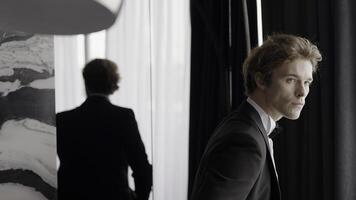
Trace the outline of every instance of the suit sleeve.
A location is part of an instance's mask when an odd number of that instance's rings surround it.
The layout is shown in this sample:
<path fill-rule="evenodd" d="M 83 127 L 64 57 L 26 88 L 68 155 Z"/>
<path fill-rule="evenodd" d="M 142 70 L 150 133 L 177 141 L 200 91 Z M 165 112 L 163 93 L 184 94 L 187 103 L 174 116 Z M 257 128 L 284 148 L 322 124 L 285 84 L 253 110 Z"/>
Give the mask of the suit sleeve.
<path fill-rule="evenodd" d="M 261 141 L 247 133 L 234 133 L 222 139 L 219 143 L 212 147 L 200 164 L 201 165 L 196 178 L 196 181 L 191 200 L 245 200 L 248 196 L 254 185 L 261 171 L 263 163 L 263 153 L 261 153 Z"/>
<path fill-rule="evenodd" d="M 152 184 L 152 167 L 149 163 L 147 159 L 147 155 L 146 154 L 144 145 L 141 139 L 135 118 L 133 111 L 129 109 L 129 113 L 127 131 L 126 145 L 127 157 L 129 164 L 133 171 L 132 175 L 134 179 L 135 185 L 135 192 L 137 196 L 137 200 L 148 200 Z"/>

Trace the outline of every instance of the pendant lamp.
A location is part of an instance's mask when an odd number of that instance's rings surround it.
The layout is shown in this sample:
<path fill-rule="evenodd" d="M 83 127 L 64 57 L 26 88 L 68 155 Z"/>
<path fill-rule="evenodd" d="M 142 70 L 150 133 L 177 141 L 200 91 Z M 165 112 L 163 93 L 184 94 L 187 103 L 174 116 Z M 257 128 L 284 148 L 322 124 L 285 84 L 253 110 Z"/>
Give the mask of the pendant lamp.
<path fill-rule="evenodd" d="M 30 33 L 45 34 L 70 35 L 73 34 L 85 34 L 98 31 L 109 28 L 115 21 L 121 9 L 124 0 L 0 0 L 0 30 L 7 31 L 18 31 Z"/>

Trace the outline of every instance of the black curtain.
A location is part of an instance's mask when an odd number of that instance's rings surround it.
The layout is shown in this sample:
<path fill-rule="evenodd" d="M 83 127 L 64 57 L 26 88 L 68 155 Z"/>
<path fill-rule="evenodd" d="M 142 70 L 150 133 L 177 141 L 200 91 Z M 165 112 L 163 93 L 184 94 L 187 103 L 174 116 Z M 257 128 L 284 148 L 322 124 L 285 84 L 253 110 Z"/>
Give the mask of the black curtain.
<path fill-rule="evenodd" d="M 188 197 L 191 192 L 196 171 L 203 152 L 209 138 L 218 124 L 230 111 L 238 106 L 244 97 L 244 89 L 241 83 L 242 79 L 241 70 L 242 63 L 246 56 L 246 47 L 245 32 L 242 8 L 242 1 L 226 0 L 191 0 L 190 4 L 191 10 L 192 40 L 191 38 L 191 81 L 190 104 L 190 125 L 189 148 L 189 176 Z M 250 22 L 251 46 L 257 45 L 256 11 L 254 1 L 248 1 L 248 13 Z"/>
<path fill-rule="evenodd" d="M 323 56 L 319 72 L 315 75 L 315 80 L 300 119 L 296 121 L 282 120 L 280 124 L 284 128 L 284 132 L 276 138 L 274 146 L 276 160 L 282 192 L 283 199 L 292 200 L 334 200 L 356 200 L 356 136 L 355 132 L 356 114 L 356 94 L 356 87 L 352 81 L 356 76 L 355 42 L 356 30 L 356 17 L 355 13 L 356 5 L 354 0 L 264 0 L 262 4 L 264 24 L 264 35 L 269 35 L 276 32 L 290 33 L 306 37 L 317 44 Z"/>
<path fill-rule="evenodd" d="M 336 190 L 335 199 L 346 200 L 356 199 L 356 122 L 356 87 L 355 83 L 356 73 L 356 38 L 356 1 L 352 0 L 340 0 L 333 2 L 333 7 L 335 10 L 335 24 L 334 29 L 335 36 L 333 42 L 335 46 L 335 92 L 335 148 L 335 176 Z"/>
<path fill-rule="evenodd" d="M 227 1 L 205 1 L 191 0 L 191 24 L 192 28 L 191 43 L 191 70 L 190 103 L 190 123 L 189 127 L 190 131 L 189 140 L 189 173 L 188 196 L 191 192 L 192 186 L 201 155 L 212 131 L 220 120 L 229 110 L 229 95 L 228 52 L 228 45 L 229 41 L 228 34 L 228 6 Z"/>

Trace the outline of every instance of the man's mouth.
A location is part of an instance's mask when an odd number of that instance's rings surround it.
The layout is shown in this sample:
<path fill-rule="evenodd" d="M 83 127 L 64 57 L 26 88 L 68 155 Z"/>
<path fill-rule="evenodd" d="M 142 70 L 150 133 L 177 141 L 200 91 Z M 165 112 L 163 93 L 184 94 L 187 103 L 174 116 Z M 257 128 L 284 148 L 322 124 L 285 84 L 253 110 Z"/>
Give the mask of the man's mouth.
<path fill-rule="evenodd" d="M 304 103 L 292 103 L 293 106 L 303 107 L 304 105 Z"/>

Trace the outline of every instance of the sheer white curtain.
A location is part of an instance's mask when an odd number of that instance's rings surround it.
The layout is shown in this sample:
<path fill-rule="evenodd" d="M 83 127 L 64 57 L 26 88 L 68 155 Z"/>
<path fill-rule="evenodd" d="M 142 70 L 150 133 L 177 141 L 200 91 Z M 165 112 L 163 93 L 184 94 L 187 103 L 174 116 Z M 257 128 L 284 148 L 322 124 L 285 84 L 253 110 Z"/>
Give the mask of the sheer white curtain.
<path fill-rule="evenodd" d="M 54 36 L 54 47 L 55 83 L 56 105 L 56 112 L 62 111 L 64 110 L 73 108 L 83 102 L 85 98 L 84 84 L 81 73 L 81 70 L 85 63 L 84 55 L 84 38 L 81 34 L 80 36 L 68 36 L 62 37 Z"/>
<path fill-rule="evenodd" d="M 182 200 L 187 198 L 188 166 L 188 146 L 189 114 L 189 97 L 190 75 L 190 25 L 189 0 L 151 0 L 152 54 L 152 76 L 154 111 L 154 143 L 154 164 L 157 165 L 154 171 L 156 177 L 154 182 L 155 186 L 155 200 Z"/>
<path fill-rule="evenodd" d="M 108 30 L 86 36 L 55 36 L 56 97 L 57 112 L 78 106 L 85 98 L 83 83 L 81 75 L 81 70 L 87 60 L 98 57 L 104 57 L 115 61 L 118 65 L 122 78 L 119 91 L 112 95 L 111 100 L 114 104 L 132 108 L 135 112 L 141 135 L 146 147 L 146 151 L 153 166 L 154 179 L 153 200 L 187 200 L 188 163 L 189 92 L 190 78 L 190 27 L 189 0 L 152 0 L 148 1 L 132 0 L 127 0 L 114 26 Z"/>

